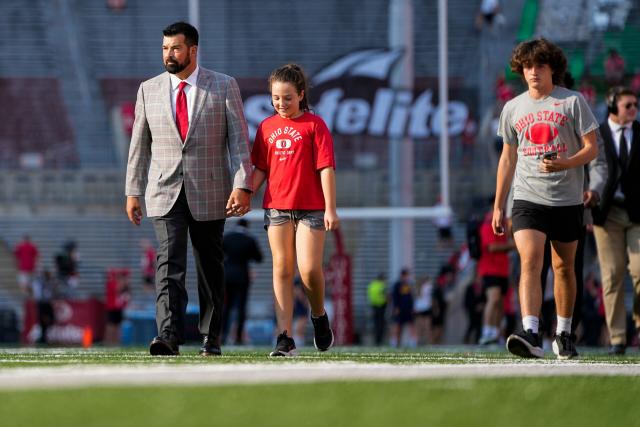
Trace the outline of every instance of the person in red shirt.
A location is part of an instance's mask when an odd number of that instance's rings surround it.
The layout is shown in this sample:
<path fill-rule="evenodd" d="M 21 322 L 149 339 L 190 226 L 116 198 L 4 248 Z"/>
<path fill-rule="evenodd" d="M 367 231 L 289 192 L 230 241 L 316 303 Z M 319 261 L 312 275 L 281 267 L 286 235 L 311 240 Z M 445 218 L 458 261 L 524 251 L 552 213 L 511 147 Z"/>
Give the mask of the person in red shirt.
<path fill-rule="evenodd" d="M 495 344 L 499 342 L 500 334 L 499 332 L 503 314 L 503 300 L 509 285 L 509 261 L 508 252 L 515 247 L 514 243 L 507 238 L 506 234 L 494 235 L 492 226 L 493 211 L 488 211 L 480 228 L 481 252 L 477 267 L 477 273 L 481 279 L 486 299 L 483 316 L 483 325 L 482 334 L 479 341 L 481 345 Z"/>
<path fill-rule="evenodd" d="M 21 289 L 26 295 L 30 295 L 32 282 L 35 274 L 39 256 L 39 250 L 31 240 L 29 235 L 24 235 L 23 240 L 16 245 L 14 252 L 18 274 L 18 283 Z"/>
<path fill-rule="evenodd" d="M 125 269 L 116 269 L 108 271 L 105 292 L 106 323 L 104 340 L 104 344 L 108 346 L 120 345 L 121 333 L 121 325 L 123 318 L 123 312 L 128 303 L 130 298 L 129 287 L 129 270 Z"/>
<path fill-rule="evenodd" d="M 335 163 L 332 137 L 324 121 L 310 111 L 308 100 L 309 93 L 307 79 L 301 67 L 295 64 L 289 64 L 272 71 L 269 82 L 275 114 L 262 122 L 258 127 L 252 151 L 252 162 L 255 167 L 253 175 L 253 187 L 256 192 L 266 180 L 263 207 L 265 211 L 264 218 L 273 259 L 273 281 L 278 334 L 276 347 L 270 356 L 295 356 L 297 352 L 294 340 L 288 335 L 292 328 L 293 306 L 293 284 L 296 262 L 310 305 L 312 322 L 314 327 L 314 345 L 320 351 L 327 351 L 333 344 L 334 338 L 324 306 L 325 283 L 322 265 L 323 251 L 326 231 L 338 229 L 340 223 L 336 209 Z"/>

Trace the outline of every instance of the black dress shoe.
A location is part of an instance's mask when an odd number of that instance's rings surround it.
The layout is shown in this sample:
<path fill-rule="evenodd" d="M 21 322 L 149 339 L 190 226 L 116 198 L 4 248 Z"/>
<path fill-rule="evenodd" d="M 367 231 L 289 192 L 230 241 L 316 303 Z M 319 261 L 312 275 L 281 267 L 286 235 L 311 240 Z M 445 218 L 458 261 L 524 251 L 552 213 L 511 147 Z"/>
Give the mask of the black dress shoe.
<path fill-rule="evenodd" d="M 149 349 L 151 355 L 156 356 L 175 356 L 179 355 L 179 348 L 177 343 L 173 340 L 158 336 L 151 341 Z"/>
<path fill-rule="evenodd" d="M 626 346 L 623 344 L 615 344 L 610 347 L 608 354 L 611 355 L 624 355 L 626 351 Z"/>
<path fill-rule="evenodd" d="M 218 356 L 222 355 L 220 346 L 218 343 L 217 339 L 213 339 L 208 336 L 203 336 L 203 344 L 200 349 L 199 354 L 203 356 Z"/>

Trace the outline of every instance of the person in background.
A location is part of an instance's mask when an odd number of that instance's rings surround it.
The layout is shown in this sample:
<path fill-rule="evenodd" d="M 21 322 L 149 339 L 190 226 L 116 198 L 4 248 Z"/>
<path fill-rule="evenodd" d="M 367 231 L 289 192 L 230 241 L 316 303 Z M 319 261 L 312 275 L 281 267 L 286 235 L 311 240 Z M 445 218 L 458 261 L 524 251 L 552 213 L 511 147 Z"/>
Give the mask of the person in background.
<path fill-rule="evenodd" d="M 309 316 L 309 303 L 305 292 L 303 283 L 299 275 L 296 275 L 294 282 L 294 302 L 292 332 L 294 341 L 300 344 L 304 345 L 305 341 L 305 332 L 308 324 Z"/>
<path fill-rule="evenodd" d="M 377 347 L 383 345 L 386 326 L 386 311 L 388 299 L 388 293 L 385 273 L 379 273 L 374 280 L 369 283 L 367 289 L 367 298 L 372 311 L 372 318 L 374 329 L 374 342 Z"/>
<path fill-rule="evenodd" d="M 625 353 L 627 344 L 626 331 L 626 310 L 624 302 L 624 279 L 628 268 L 633 286 L 633 318 L 636 329 L 640 332 L 640 123 L 637 119 L 638 109 L 638 96 L 627 87 L 612 87 L 607 95 L 608 119 L 600 125 L 600 133 L 604 142 L 604 150 L 608 172 L 605 177 L 592 176 L 592 182 L 601 181 L 600 196 L 592 210 L 594 229 L 603 287 L 605 312 L 611 343 L 610 354 L 621 355 Z"/>
<path fill-rule="evenodd" d="M 414 307 L 415 325 L 417 341 L 417 345 L 424 345 L 432 343 L 431 319 L 432 313 L 433 280 L 429 276 L 424 276 L 417 280 L 416 298 L 414 300 Z"/>
<path fill-rule="evenodd" d="M 244 324 L 247 316 L 246 311 L 251 281 L 249 262 L 253 261 L 258 263 L 262 262 L 262 253 L 256 240 L 248 231 L 249 223 L 244 219 L 239 219 L 236 223 L 223 237 L 223 246 L 225 257 L 225 301 L 222 322 L 223 326 L 222 339 L 226 343 L 230 328 L 230 313 L 235 309 L 237 314 L 234 341 L 234 345 L 242 345 L 244 341 Z"/>
<path fill-rule="evenodd" d="M 78 270 L 79 260 L 79 255 L 75 241 L 69 240 L 63 244 L 61 251 L 56 254 L 54 258 L 59 286 L 60 293 L 65 296 L 71 296 L 73 290 L 77 289 L 79 285 L 79 274 Z"/>
<path fill-rule="evenodd" d="M 415 346 L 414 308 L 413 287 L 410 278 L 410 271 L 407 267 L 401 270 L 400 276 L 393 286 L 391 299 L 392 303 L 392 315 L 393 323 L 391 333 L 391 343 L 393 347 L 401 347 L 405 327 L 408 327 L 409 337 L 409 342 L 406 344 L 410 347 Z"/>
<path fill-rule="evenodd" d="M 16 265 L 18 273 L 18 283 L 24 295 L 29 296 L 30 294 L 32 282 L 35 278 L 35 273 L 37 268 L 39 257 L 39 251 L 36 245 L 32 241 L 29 235 L 24 235 L 22 240 L 17 244 L 14 250 L 14 254 L 16 261 Z"/>
<path fill-rule="evenodd" d="M 616 49 L 612 48 L 609 51 L 604 63 L 605 74 L 605 78 L 610 86 L 620 85 L 622 82 L 624 77 L 626 64 L 624 59 Z"/>
<path fill-rule="evenodd" d="M 32 283 L 33 297 L 37 305 L 38 320 L 40 327 L 40 336 L 37 342 L 45 345 L 49 343 L 48 334 L 48 330 L 55 322 L 55 314 L 52 302 L 56 295 L 56 282 L 54 276 L 50 270 L 45 269 L 40 276 L 34 279 Z"/>
<path fill-rule="evenodd" d="M 493 211 L 488 211 L 480 228 L 481 253 L 477 267 L 486 298 L 483 315 L 483 330 L 478 344 L 485 345 L 499 343 L 501 336 L 500 330 L 503 317 L 503 299 L 509 286 L 509 277 L 510 269 L 508 252 L 516 247 L 508 234 L 494 235 L 492 228 Z M 501 226 L 506 228 L 506 222 Z"/>
<path fill-rule="evenodd" d="M 482 316 L 484 308 L 484 296 L 481 281 L 480 283 L 479 277 L 475 277 L 468 285 L 465 291 L 464 304 L 468 320 L 467 328 L 465 332 L 463 340 L 465 344 L 477 344 L 481 334 L 482 324 Z"/>
<path fill-rule="evenodd" d="M 106 323 L 104 341 L 105 346 L 116 346 L 120 344 L 121 340 L 121 324 L 123 319 L 124 311 L 130 299 L 129 270 L 123 269 L 121 270 L 110 270 L 107 277 L 105 294 Z"/>
<path fill-rule="evenodd" d="M 444 330 L 448 305 L 445 296 L 447 289 L 454 284 L 455 278 L 455 268 L 449 263 L 442 265 L 435 283 L 432 296 L 432 315 L 431 319 L 432 333 L 432 344 L 440 344 L 442 341 Z"/>
<path fill-rule="evenodd" d="M 143 239 L 141 243 L 142 249 L 141 266 L 143 287 L 144 291 L 150 293 L 155 291 L 155 282 L 156 262 L 157 254 L 155 249 L 148 239 Z"/>

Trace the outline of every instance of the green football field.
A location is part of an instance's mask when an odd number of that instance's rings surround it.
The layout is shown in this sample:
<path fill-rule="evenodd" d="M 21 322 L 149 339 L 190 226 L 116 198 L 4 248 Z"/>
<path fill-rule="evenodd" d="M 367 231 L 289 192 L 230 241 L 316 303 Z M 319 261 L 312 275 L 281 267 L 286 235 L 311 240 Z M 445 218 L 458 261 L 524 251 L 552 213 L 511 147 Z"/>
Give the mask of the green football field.
<path fill-rule="evenodd" d="M 201 358 L 194 347 L 182 349 L 183 355 L 172 358 L 155 358 L 147 355 L 146 349 L 0 349 L 0 418 L 2 426 L 179 426 L 206 425 L 235 426 L 476 426 L 640 426 L 640 354 L 635 350 L 623 358 L 612 358 L 601 352 L 582 352 L 579 361 L 557 362 L 551 355 L 540 361 L 515 359 L 499 348 L 487 351 L 470 347 L 402 351 L 359 348 L 344 348 L 321 354 L 307 348 L 296 359 L 267 359 L 267 349 L 231 349 L 221 358 Z M 123 379 L 108 385 L 99 383 L 79 386 L 66 382 L 77 374 L 99 374 L 106 378 L 124 374 Z M 188 376 L 215 376 L 217 372 L 232 380 L 219 384 L 180 384 L 178 379 Z M 162 384 L 127 383 L 127 372 L 152 380 L 159 372 L 163 375 Z M 358 379 L 329 377 L 330 373 L 358 370 L 369 373 Z M 423 374 L 434 371 L 434 378 L 393 378 L 408 369 Z M 300 376 L 306 369 L 321 372 L 327 372 L 328 380 Z M 22 376 L 30 383 L 26 388 L 11 384 Z M 258 375 L 262 370 L 270 374 L 254 383 L 248 375 Z M 481 368 L 469 375 L 456 369 Z M 380 374 L 388 375 L 383 379 L 368 378 Z M 562 375 L 565 370 L 577 374 Z M 441 368 L 449 371 L 438 374 Z"/>

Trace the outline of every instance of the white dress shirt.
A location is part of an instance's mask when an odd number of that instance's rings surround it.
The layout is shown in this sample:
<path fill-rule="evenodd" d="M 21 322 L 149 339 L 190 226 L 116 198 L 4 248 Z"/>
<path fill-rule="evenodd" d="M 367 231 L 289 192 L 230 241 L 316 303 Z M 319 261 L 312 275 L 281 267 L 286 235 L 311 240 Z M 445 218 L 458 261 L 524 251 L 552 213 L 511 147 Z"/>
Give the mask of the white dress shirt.
<path fill-rule="evenodd" d="M 619 159 L 620 151 L 620 143 L 621 135 L 623 132 L 627 143 L 627 151 L 630 155 L 631 149 L 631 143 L 633 139 L 632 127 L 632 123 L 627 124 L 623 126 L 617 123 L 613 122 L 609 117 L 608 124 L 612 133 L 612 138 L 614 143 L 616 154 Z M 614 195 L 614 199 L 624 199 L 624 195 L 621 190 L 621 185 L 619 185 Z M 620 132 L 620 130 L 624 126 L 624 130 Z"/>
<path fill-rule="evenodd" d="M 187 84 L 184 89 L 187 101 L 188 119 L 190 125 L 192 121 L 195 92 L 191 89 L 196 85 L 199 72 L 199 66 L 196 66 L 196 68 L 188 78 L 184 80 Z M 170 74 L 171 86 L 171 101 L 173 118 L 176 119 L 176 104 L 179 84 L 183 81 L 174 74 Z"/>

